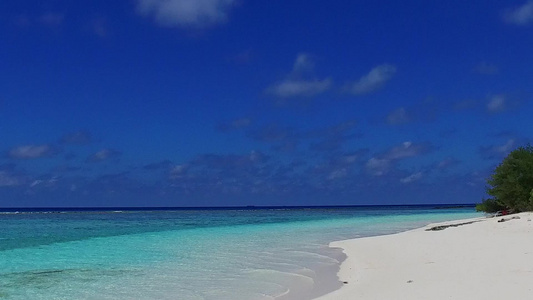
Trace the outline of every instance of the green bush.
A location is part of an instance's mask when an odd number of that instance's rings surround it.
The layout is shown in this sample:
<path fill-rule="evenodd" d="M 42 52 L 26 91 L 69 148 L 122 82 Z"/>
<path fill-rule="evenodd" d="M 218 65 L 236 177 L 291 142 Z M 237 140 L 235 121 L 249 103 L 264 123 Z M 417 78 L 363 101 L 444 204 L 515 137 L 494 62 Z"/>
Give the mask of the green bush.
<path fill-rule="evenodd" d="M 490 178 L 487 181 L 488 185 L 487 194 L 494 198 L 485 200 L 480 204 L 478 209 L 482 211 L 490 212 L 498 206 L 502 209 L 509 209 L 517 212 L 526 211 L 533 211 L 533 147 L 529 145 L 524 147 L 520 147 L 511 152 L 494 171 Z"/>
<path fill-rule="evenodd" d="M 490 213 L 494 213 L 506 209 L 506 207 L 497 202 L 495 199 L 489 198 L 490 199 L 485 199 L 480 203 L 476 205 L 476 210 L 479 211 Z"/>

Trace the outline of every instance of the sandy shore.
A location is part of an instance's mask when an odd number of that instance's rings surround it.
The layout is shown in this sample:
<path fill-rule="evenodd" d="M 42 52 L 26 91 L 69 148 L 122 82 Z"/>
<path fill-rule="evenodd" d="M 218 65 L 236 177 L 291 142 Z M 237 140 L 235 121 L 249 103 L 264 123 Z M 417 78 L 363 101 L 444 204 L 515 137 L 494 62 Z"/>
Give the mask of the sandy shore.
<path fill-rule="evenodd" d="M 342 247 L 348 257 L 342 265 L 338 275 L 345 284 L 341 289 L 316 299 L 325 300 L 341 300 L 346 299 L 371 300 L 433 299 L 431 300 L 450 299 L 533 299 L 533 213 L 523 213 L 503 217 L 471 219 L 429 225 L 423 228 L 392 235 L 355 239 L 331 243 L 331 247 Z M 438 226 L 456 224 L 475 222 L 437 231 L 425 230 Z M 502 218 L 506 222 L 499 222 Z"/>

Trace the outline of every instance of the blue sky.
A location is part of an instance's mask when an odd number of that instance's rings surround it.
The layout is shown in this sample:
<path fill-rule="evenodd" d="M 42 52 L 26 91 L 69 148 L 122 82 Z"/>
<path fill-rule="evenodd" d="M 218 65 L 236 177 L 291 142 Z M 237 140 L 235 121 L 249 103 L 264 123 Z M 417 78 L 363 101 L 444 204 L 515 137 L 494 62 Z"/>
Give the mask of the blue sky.
<path fill-rule="evenodd" d="M 508 152 L 531 141 L 533 102 L 533 0 L 463 1 L 388 0 L 370 1 L 292 1 L 207 0 L 39 1 L 22 0 L 0 2 L 0 206 L 188 206 L 466 203 L 479 202 L 485 195 L 485 179 Z"/>

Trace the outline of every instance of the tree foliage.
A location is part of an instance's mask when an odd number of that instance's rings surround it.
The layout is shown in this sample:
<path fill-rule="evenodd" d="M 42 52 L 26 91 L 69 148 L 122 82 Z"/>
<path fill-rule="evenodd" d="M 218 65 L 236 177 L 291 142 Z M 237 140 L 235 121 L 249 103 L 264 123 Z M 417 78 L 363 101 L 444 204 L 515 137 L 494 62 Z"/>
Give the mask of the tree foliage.
<path fill-rule="evenodd" d="M 506 208 L 506 207 L 497 202 L 495 199 L 489 198 L 490 199 L 485 199 L 480 203 L 476 205 L 476 210 L 488 213 L 493 213 L 507 209 Z"/>
<path fill-rule="evenodd" d="M 490 178 L 487 181 L 488 185 L 487 192 L 492 198 L 484 200 L 481 204 L 477 206 L 478 210 L 489 212 L 493 212 L 494 210 L 507 209 L 519 212 L 524 211 L 533 211 L 533 147 L 529 145 L 524 147 L 520 147 L 511 152 L 494 171 Z"/>

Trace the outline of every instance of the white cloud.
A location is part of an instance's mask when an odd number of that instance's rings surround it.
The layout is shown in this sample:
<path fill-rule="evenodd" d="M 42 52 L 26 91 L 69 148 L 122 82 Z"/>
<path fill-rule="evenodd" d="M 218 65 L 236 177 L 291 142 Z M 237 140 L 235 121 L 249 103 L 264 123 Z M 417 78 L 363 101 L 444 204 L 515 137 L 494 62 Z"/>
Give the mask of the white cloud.
<path fill-rule="evenodd" d="M 354 154 L 350 155 L 345 155 L 341 160 L 346 163 L 350 164 L 356 162 L 360 155 L 358 154 Z"/>
<path fill-rule="evenodd" d="M 30 187 L 34 187 L 42 183 L 44 181 L 42 180 L 34 180 L 30 185 Z"/>
<path fill-rule="evenodd" d="M 8 156 L 13 159 L 32 159 L 49 156 L 54 154 L 54 151 L 51 146 L 47 145 L 23 145 L 25 146 L 20 146 L 13 148 L 8 151 Z"/>
<path fill-rule="evenodd" d="M 0 171 L 0 187 L 15 186 L 22 184 L 22 179 L 9 173 L 5 171 Z"/>
<path fill-rule="evenodd" d="M 384 159 L 378 158 L 372 157 L 374 158 L 369 159 L 365 166 L 368 172 L 369 171 L 372 175 L 377 176 L 381 176 L 388 172 L 391 164 L 391 161 L 388 159 Z"/>
<path fill-rule="evenodd" d="M 112 149 L 103 149 L 91 155 L 87 158 L 86 162 L 99 162 L 103 161 L 120 156 L 121 154 L 120 152 Z"/>
<path fill-rule="evenodd" d="M 512 24 L 519 25 L 527 25 L 533 22 L 533 0 L 529 0 L 524 4 L 522 6 L 507 10 L 504 15 L 504 21 Z"/>
<path fill-rule="evenodd" d="M 228 14 L 231 8 L 235 6 L 237 0 L 137 0 L 137 9 L 140 14 L 146 16 L 153 16 L 159 25 L 169 27 L 206 27 L 225 22 L 228 18 Z"/>
<path fill-rule="evenodd" d="M 309 54 L 303 53 L 299 53 L 301 54 L 298 54 L 294 64 L 293 67 L 293 74 L 296 73 L 302 73 L 310 71 L 313 71 L 315 65 L 314 62 Z"/>
<path fill-rule="evenodd" d="M 172 179 L 176 179 L 181 178 L 185 176 L 188 170 L 189 166 L 187 165 L 176 165 L 171 169 L 169 173 L 169 177 Z"/>
<path fill-rule="evenodd" d="M 373 157 L 366 163 L 365 167 L 369 173 L 375 176 L 381 176 L 385 174 L 400 160 L 407 158 L 418 156 L 426 153 L 431 150 L 431 146 L 426 144 L 415 144 L 411 142 L 405 142 L 400 145 L 393 147 L 388 150 L 380 155 Z"/>
<path fill-rule="evenodd" d="M 373 92 L 381 88 L 388 81 L 394 76 L 397 70 L 395 66 L 388 64 L 383 64 L 373 68 L 369 73 L 363 76 L 358 80 L 352 83 L 347 84 L 346 89 L 351 93 L 355 95 L 359 95 L 366 94 Z"/>
<path fill-rule="evenodd" d="M 259 162 L 259 163 L 264 161 L 267 157 L 262 153 L 258 151 L 253 150 L 250 152 L 249 159 L 252 162 Z"/>
<path fill-rule="evenodd" d="M 317 80 L 319 79 L 309 80 L 301 80 L 287 79 L 273 86 L 268 89 L 269 92 L 274 95 L 282 98 L 286 98 L 300 96 L 304 96 L 308 97 L 316 95 L 321 93 L 327 90 L 331 87 L 332 83 L 331 79 Z"/>
<path fill-rule="evenodd" d="M 58 180 L 57 176 L 54 176 L 49 179 L 42 180 L 40 179 L 35 180 L 28 186 L 31 188 L 38 187 L 36 186 L 41 186 L 50 187 L 55 185 L 58 181 Z"/>
<path fill-rule="evenodd" d="M 312 74 L 314 70 L 314 62 L 309 54 L 299 53 L 294 63 L 292 71 L 288 74 L 284 80 L 273 85 L 267 89 L 267 92 L 273 95 L 281 98 L 300 97 L 300 96 L 309 97 L 322 93 L 330 89 L 333 83 L 330 78 L 323 79 L 309 78 L 309 74 Z"/>
<path fill-rule="evenodd" d="M 383 156 L 387 159 L 393 160 L 406 158 L 410 157 L 417 156 L 426 152 L 427 152 L 428 148 L 427 146 L 420 144 L 414 144 L 408 141 L 403 143 L 400 145 L 392 148 L 386 152 Z"/>
<path fill-rule="evenodd" d="M 390 113 L 387 117 L 387 122 L 391 125 L 396 125 L 408 123 L 410 120 L 410 118 L 405 108 L 402 107 L 395 110 Z"/>
<path fill-rule="evenodd" d="M 330 173 L 327 178 L 329 180 L 333 180 L 342 178 L 346 177 L 348 173 L 346 169 L 347 168 L 340 168 L 342 169 L 335 170 L 331 172 Z"/>
<path fill-rule="evenodd" d="M 495 113 L 500 112 L 506 109 L 506 99 L 504 95 L 497 95 L 492 97 L 491 97 L 488 103 L 487 104 L 487 110 L 492 113 Z"/>
<path fill-rule="evenodd" d="M 515 140 L 513 139 L 509 139 L 504 145 L 496 146 L 494 147 L 494 151 L 498 153 L 505 154 L 509 153 L 514 148 L 515 144 Z"/>
<path fill-rule="evenodd" d="M 403 183 L 410 183 L 418 180 L 422 178 L 423 174 L 422 172 L 416 172 L 418 173 L 411 174 L 411 175 L 401 179 L 399 180 Z"/>
<path fill-rule="evenodd" d="M 486 158 L 492 159 L 495 158 L 500 158 L 506 155 L 515 148 L 517 144 L 517 140 L 510 138 L 512 139 L 508 139 L 506 143 L 501 145 L 497 145 L 482 147 L 480 149 L 481 154 Z"/>
<path fill-rule="evenodd" d="M 452 158 L 447 158 L 441 161 L 437 164 L 437 168 L 441 169 L 446 169 L 459 163 L 460 163 L 460 161 L 456 159 Z"/>

